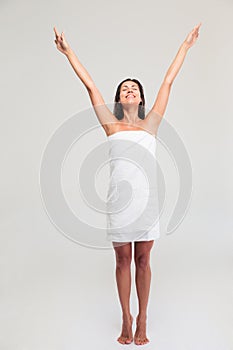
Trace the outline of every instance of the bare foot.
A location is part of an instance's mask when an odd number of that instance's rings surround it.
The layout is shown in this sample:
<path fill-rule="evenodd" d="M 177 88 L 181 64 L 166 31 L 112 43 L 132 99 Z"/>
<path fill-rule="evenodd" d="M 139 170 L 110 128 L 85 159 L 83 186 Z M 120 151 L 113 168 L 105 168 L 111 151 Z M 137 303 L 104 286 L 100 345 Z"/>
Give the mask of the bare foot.
<path fill-rule="evenodd" d="M 134 337 L 134 341 L 136 345 L 143 345 L 148 343 L 149 341 L 149 340 L 146 335 L 146 315 L 145 317 L 141 317 L 137 316 L 136 321 L 137 326 L 136 329 Z"/>
<path fill-rule="evenodd" d="M 117 339 L 119 343 L 124 344 L 128 344 L 132 343 L 133 339 L 132 330 L 133 317 L 131 315 L 128 317 L 123 317 L 122 331 L 121 335 Z"/>

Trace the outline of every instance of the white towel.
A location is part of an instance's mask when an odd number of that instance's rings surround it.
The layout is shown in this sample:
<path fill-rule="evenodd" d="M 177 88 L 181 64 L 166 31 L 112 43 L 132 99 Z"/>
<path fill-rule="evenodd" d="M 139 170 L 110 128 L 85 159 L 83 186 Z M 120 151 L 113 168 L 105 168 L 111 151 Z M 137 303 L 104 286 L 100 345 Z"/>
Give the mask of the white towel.
<path fill-rule="evenodd" d="M 110 180 L 107 201 L 107 240 L 118 242 L 147 241 L 156 239 L 160 237 L 158 194 L 156 164 L 156 159 L 155 155 L 156 149 L 156 137 L 144 130 L 126 130 L 116 132 L 108 137 L 109 145 L 110 167 Z"/>

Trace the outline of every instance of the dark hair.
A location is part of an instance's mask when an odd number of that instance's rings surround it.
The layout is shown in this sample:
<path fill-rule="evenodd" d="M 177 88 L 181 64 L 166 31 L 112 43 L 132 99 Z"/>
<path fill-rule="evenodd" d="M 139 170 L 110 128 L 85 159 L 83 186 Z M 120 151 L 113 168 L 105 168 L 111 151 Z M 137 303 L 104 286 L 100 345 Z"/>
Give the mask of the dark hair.
<path fill-rule="evenodd" d="M 136 79 L 129 78 L 125 79 L 118 85 L 114 101 L 114 108 L 113 113 L 116 117 L 119 120 L 123 119 L 124 115 L 123 116 L 123 111 L 122 104 L 119 102 L 120 98 L 120 91 L 122 84 L 126 81 L 131 81 L 135 82 L 138 86 L 140 91 L 140 96 L 142 100 L 139 104 L 138 107 L 138 117 L 141 119 L 145 119 L 145 99 L 144 94 L 143 87 L 139 81 Z"/>

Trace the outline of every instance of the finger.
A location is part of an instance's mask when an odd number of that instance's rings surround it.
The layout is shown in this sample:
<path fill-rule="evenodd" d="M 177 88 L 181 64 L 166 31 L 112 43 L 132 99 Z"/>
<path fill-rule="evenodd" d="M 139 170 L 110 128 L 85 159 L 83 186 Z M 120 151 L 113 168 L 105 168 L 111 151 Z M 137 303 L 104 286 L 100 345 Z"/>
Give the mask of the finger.
<path fill-rule="evenodd" d="M 56 37 L 59 37 L 59 34 L 55 26 L 54 29 L 54 30 Z"/>
<path fill-rule="evenodd" d="M 195 27 L 194 31 L 193 29 L 193 34 L 196 34 L 194 35 L 198 34 L 199 28 L 197 27 Z"/>
<path fill-rule="evenodd" d="M 197 29 L 199 29 L 202 23 L 201 22 L 196 26 L 194 27 Z"/>

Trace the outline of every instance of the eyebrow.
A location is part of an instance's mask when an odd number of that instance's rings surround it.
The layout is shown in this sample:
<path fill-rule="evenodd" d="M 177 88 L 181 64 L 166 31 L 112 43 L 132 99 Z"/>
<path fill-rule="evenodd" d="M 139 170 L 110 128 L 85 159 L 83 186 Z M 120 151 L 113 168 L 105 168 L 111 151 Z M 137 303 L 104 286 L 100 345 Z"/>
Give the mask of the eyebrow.
<path fill-rule="evenodd" d="M 132 85 L 131 86 L 131 87 L 136 86 L 138 85 L 134 84 Z M 124 85 L 121 87 L 128 87 L 128 85 Z"/>

